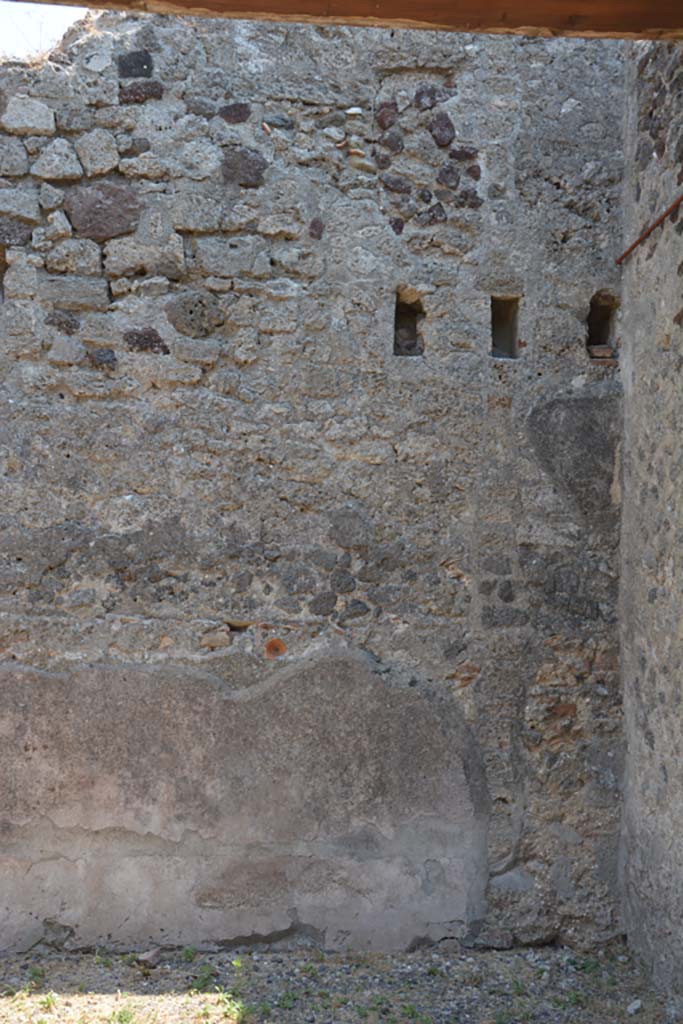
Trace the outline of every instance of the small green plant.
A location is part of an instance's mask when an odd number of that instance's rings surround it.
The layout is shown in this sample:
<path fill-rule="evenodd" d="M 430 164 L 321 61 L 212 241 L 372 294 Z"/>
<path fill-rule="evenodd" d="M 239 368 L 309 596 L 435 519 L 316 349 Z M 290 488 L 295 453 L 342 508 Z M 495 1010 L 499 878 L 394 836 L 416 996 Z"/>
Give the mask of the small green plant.
<path fill-rule="evenodd" d="M 319 976 L 319 969 L 314 965 L 308 962 L 302 969 L 302 974 L 310 978 L 315 978 Z"/>
<path fill-rule="evenodd" d="M 243 960 L 239 957 L 230 962 L 234 970 L 234 979 L 229 991 L 236 997 L 242 997 L 248 982 L 249 972 Z"/>
<path fill-rule="evenodd" d="M 39 1001 L 39 1005 L 42 1010 L 52 1012 L 55 1008 L 58 1001 L 54 992 L 49 992 Z"/>
<path fill-rule="evenodd" d="M 112 958 L 106 954 L 101 954 L 97 949 L 94 955 L 94 962 L 97 966 L 101 966 L 107 969 L 111 968 L 113 964 Z"/>
<path fill-rule="evenodd" d="M 443 970 L 439 967 L 435 965 L 431 965 L 427 970 L 427 975 L 435 977 L 444 975 Z"/>
<path fill-rule="evenodd" d="M 44 981 L 45 975 L 44 969 L 36 966 L 31 966 L 28 970 L 28 974 L 30 982 L 33 986 L 37 987 Z"/>
<path fill-rule="evenodd" d="M 211 985 L 215 975 L 215 970 L 212 964 L 207 963 L 200 964 L 196 975 L 190 986 L 190 991 L 199 992 L 205 992 Z"/>
<path fill-rule="evenodd" d="M 258 1004 L 256 1008 L 256 1012 L 259 1018 L 264 1020 L 269 1018 L 271 1014 L 272 1009 L 269 1003 L 265 1001 L 263 1001 Z"/>
<path fill-rule="evenodd" d="M 182 952 L 182 958 L 184 962 L 189 963 L 193 962 L 196 958 L 197 954 L 197 950 L 194 946 L 189 946 L 184 948 Z"/>
<path fill-rule="evenodd" d="M 116 1011 L 115 1011 L 109 1019 L 109 1024 L 135 1024 L 135 1013 L 128 1007 L 124 1007 Z"/>
<path fill-rule="evenodd" d="M 253 1012 L 251 1008 L 246 1006 L 241 999 L 237 997 L 230 991 L 219 990 L 218 1001 L 223 1013 L 223 1016 L 230 1019 L 235 1024 L 244 1024 L 252 1018 Z"/>
<path fill-rule="evenodd" d="M 406 1004 L 401 1007 L 401 1012 L 404 1017 L 409 1020 L 417 1020 L 419 1015 L 416 1007 L 412 1004 Z"/>
<path fill-rule="evenodd" d="M 130 966 L 135 964 L 137 959 L 137 954 L 132 952 L 122 955 L 121 959 L 124 964 Z"/>
<path fill-rule="evenodd" d="M 512 989 L 513 993 L 517 996 L 525 996 L 527 992 L 525 985 L 518 979 L 514 979 L 512 983 Z"/>
<path fill-rule="evenodd" d="M 369 1011 L 367 1007 L 363 1006 L 356 1007 L 356 1012 L 358 1016 L 361 1020 L 365 1020 L 369 1015 Z"/>
<path fill-rule="evenodd" d="M 277 1004 L 279 1008 L 288 1010 L 293 1008 L 297 1001 L 297 997 L 295 993 L 288 989 L 287 991 L 283 992 L 279 999 Z"/>

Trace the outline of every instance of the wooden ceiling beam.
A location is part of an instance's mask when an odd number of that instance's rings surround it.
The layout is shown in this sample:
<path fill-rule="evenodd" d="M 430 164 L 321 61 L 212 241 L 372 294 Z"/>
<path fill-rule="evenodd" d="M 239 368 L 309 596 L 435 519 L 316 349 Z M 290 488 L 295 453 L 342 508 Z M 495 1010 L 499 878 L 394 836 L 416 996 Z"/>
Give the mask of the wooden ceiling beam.
<path fill-rule="evenodd" d="M 557 36 L 569 36 L 656 39 L 683 39 L 683 0 L 112 0 L 96 0 L 89 6 L 136 12 L 168 13 L 181 15 L 389 27 L 403 27 L 452 31 Z M 80 5 L 83 0 L 56 0 L 61 3 Z"/>

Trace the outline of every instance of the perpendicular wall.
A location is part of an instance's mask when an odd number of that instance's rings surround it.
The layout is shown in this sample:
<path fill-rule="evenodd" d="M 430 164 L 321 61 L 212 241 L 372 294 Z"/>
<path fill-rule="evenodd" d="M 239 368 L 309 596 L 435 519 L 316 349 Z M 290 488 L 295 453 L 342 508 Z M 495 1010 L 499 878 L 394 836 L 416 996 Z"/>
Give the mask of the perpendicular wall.
<path fill-rule="evenodd" d="M 24 948 L 46 936 L 73 946 L 308 940 L 331 947 L 401 948 L 450 936 L 481 944 L 600 941 L 620 931 L 615 882 L 622 754 L 617 629 L 620 401 L 617 312 L 599 353 L 585 348 L 592 296 L 620 294 L 614 259 L 621 243 L 623 45 L 615 42 L 527 40 L 106 15 L 73 33 L 40 65 L 4 64 L 0 72 L 0 243 L 3 247 L 3 301 L 0 310 L 3 490 L 0 625 L 2 646 L 0 932 L 3 948 Z"/>
<path fill-rule="evenodd" d="M 679 213 L 671 217 L 638 248 L 624 266 L 623 305 L 625 416 L 621 610 L 627 758 L 622 866 L 625 923 L 630 941 L 652 970 L 657 984 L 670 991 L 677 1011 L 683 1011 L 681 965 L 683 961 L 681 881 L 683 854 L 681 798 L 681 701 L 680 682 L 683 653 L 683 620 L 681 614 L 681 469 L 683 302 L 681 283 L 683 268 L 682 224 Z M 630 49 L 626 132 L 625 227 L 630 242 L 672 204 L 683 188 L 683 60 L 680 46 L 639 44 Z"/>

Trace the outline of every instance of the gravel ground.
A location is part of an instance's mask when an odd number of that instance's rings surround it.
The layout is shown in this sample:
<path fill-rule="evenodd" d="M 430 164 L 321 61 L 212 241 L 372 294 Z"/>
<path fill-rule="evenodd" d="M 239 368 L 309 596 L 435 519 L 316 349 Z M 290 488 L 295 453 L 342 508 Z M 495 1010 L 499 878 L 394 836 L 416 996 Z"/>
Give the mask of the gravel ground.
<path fill-rule="evenodd" d="M 53 952 L 10 956 L 0 960 L 0 1024 L 256 1024 L 265 1020 L 274 1024 L 409 1024 L 599 1024 L 633 1021 L 637 1024 L 659 1024 L 667 1019 L 663 1004 L 648 988 L 636 964 L 620 944 L 590 956 L 553 948 L 478 953 L 440 947 L 402 955 L 365 954 L 325 955 L 315 952 L 198 953 L 192 949 L 151 954 L 152 965 L 140 962 L 136 954 L 69 954 Z"/>

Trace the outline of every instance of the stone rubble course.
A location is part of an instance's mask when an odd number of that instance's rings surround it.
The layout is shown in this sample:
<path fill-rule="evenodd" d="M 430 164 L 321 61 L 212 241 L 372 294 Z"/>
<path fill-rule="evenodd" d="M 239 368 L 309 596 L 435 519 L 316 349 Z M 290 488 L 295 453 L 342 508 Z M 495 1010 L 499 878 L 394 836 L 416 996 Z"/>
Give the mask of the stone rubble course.
<path fill-rule="evenodd" d="M 338 949 L 403 950 L 448 937 L 487 947 L 564 942 L 581 948 L 620 934 L 616 877 L 623 747 L 618 674 L 617 598 L 621 414 L 618 369 L 590 363 L 585 322 L 596 291 L 618 292 L 625 46 L 612 41 L 522 39 L 105 14 L 74 28 L 42 64 L 2 64 L 0 223 L 5 299 L 0 305 L 3 501 L 0 519 L 0 626 L 3 660 L 1 946 L 24 951 L 58 930 L 78 946 L 143 947 L 268 940 Z M 519 359 L 492 358 L 491 297 L 518 298 Z M 408 344 L 397 331 L 397 302 L 407 315 Z"/>

